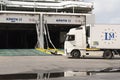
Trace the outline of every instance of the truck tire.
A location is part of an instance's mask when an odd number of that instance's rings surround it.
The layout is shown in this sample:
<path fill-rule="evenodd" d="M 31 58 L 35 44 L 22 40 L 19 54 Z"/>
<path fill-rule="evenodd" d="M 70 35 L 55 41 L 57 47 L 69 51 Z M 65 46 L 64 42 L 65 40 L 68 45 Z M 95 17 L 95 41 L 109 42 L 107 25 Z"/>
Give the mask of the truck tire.
<path fill-rule="evenodd" d="M 108 59 L 112 59 L 113 58 L 113 54 L 112 51 L 108 50 L 105 50 L 103 54 L 103 58 Z"/>
<path fill-rule="evenodd" d="M 73 50 L 71 53 L 71 54 L 73 58 L 80 58 L 81 55 L 79 50 Z"/>

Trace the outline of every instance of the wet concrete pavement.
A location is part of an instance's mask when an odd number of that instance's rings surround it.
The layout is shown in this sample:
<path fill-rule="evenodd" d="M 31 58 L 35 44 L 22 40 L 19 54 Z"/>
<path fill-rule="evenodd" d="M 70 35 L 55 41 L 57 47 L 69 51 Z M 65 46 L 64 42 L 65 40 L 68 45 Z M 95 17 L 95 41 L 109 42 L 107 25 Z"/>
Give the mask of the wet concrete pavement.
<path fill-rule="evenodd" d="M 105 59 L 95 58 L 79 59 L 69 59 L 63 56 L 0 56 L 0 74 L 5 74 L 22 73 L 34 73 L 49 72 L 53 72 L 70 71 L 97 71 L 107 68 L 112 67 L 116 68 L 114 67 L 120 67 L 120 58 L 114 59 Z"/>

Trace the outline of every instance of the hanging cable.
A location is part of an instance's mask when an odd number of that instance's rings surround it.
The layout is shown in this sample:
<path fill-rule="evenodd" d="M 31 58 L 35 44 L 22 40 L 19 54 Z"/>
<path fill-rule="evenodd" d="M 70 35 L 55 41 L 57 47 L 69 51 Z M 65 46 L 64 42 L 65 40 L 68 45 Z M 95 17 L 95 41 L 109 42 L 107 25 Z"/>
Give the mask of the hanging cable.
<path fill-rule="evenodd" d="M 43 30 L 44 29 L 45 38 L 47 46 L 47 50 L 49 48 L 48 41 L 47 34 L 45 26 L 44 26 Z"/>
<path fill-rule="evenodd" d="M 37 38 L 37 42 L 35 48 L 39 47 L 38 46 L 38 38 L 39 40 L 38 35 L 39 37 L 38 28 L 38 24 L 36 22 L 36 26 Z"/>
<path fill-rule="evenodd" d="M 52 42 L 49 34 L 49 31 L 48 26 L 46 21 L 45 23 L 46 31 L 47 33 L 49 42 L 50 42 L 54 49 L 56 49 L 56 48 Z"/>

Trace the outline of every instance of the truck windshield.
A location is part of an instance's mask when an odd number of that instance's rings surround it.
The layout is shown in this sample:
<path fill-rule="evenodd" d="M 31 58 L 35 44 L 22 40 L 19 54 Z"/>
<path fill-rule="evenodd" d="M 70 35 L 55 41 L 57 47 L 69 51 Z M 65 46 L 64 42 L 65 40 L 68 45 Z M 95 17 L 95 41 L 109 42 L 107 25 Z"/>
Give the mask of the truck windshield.
<path fill-rule="evenodd" d="M 75 35 L 67 35 L 66 40 L 67 41 L 74 41 L 75 39 Z"/>

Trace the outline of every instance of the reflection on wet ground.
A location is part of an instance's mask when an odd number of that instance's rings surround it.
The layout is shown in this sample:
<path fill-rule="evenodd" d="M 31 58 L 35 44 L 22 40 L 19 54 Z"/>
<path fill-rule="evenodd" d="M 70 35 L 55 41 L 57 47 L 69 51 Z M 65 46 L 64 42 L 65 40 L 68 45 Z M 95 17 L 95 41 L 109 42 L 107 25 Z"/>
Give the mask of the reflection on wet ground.
<path fill-rule="evenodd" d="M 38 73 L 25 73 L 11 74 L 6 74 L 0 75 L 0 80 L 6 79 L 13 80 L 19 80 L 17 79 L 22 80 L 50 80 L 59 78 L 63 78 L 64 76 L 64 79 L 67 80 L 65 78 L 72 77 L 85 77 L 97 75 L 107 75 L 109 73 L 116 73 L 120 74 L 120 67 L 115 67 L 117 68 L 108 67 L 110 68 L 101 69 L 103 70 L 93 71 L 63 71 L 59 72 L 61 71 L 57 72 L 58 71 L 54 72 L 50 71 L 52 72 L 47 72 L 43 73 L 45 72 L 40 73 L 42 72 Z"/>

